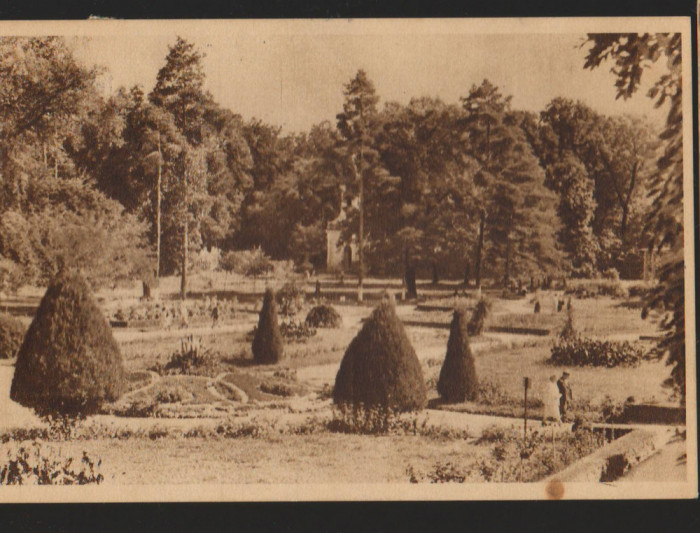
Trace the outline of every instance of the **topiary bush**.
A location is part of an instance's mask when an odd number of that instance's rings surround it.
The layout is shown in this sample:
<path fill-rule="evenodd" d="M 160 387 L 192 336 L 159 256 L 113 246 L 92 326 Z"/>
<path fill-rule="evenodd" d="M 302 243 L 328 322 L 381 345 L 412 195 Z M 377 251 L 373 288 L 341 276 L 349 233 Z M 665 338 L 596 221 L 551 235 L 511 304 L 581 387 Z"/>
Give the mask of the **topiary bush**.
<path fill-rule="evenodd" d="M 315 328 L 340 328 L 342 325 L 342 317 L 332 306 L 324 304 L 312 308 L 307 315 L 305 321 L 308 326 Z"/>
<path fill-rule="evenodd" d="M 366 408 L 377 406 L 387 407 L 400 412 L 421 409 L 426 403 L 426 390 L 421 366 L 393 304 L 390 300 L 384 300 L 374 311 L 349 346 L 344 356 L 337 374 L 333 394 L 334 401 L 337 405 L 350 404 L 355 406 L 362 405 Z"/>
<path fill-rule="evenodd" d="M 9 359 L 15 357 L 23 341 L 26 329 L 22 322 L 15 318 L 6 314 L 0 315 L 0 359 Z"/>
<path fill-rule="evenodd" d="M 267 289 L 264 296 L 263 305 L 259 315 L 259 321 L 252 344 L 252 348 L 254 360 L 257 364 L 274 364 L 280 361 L 284 355 L 284 350 L 282 338 L 278 324 L 276 302 L 274 293 L 271 289 Z"/>
<path fill-rule="evenodd" d="M 470 336 L 476 336 L 482 334 L 484 330 L 486 318 L 487 318 L 490 308 L 490 304 L 482 297 L 477 303 L 471 318 L 467 325 L 467 331 Z"/>
<path fill-rule="evenodd" d="M 473 357 L 470 347 L 468 337 L 466 312 L 462 310 L 455 310 L 452 321 L 445 359 L 441 369 L 437 385 L 437 390 L 444 402 L 457 403 L 476 400 L 479 386 Z"/>
<path fill-rule="evenodd" d="M 51 283 L 42 299 L 17 355 L 17 362 L 11 388 L 11 398 L 24 406 L 32 407 L 40 414 L 55 414 L 73 416 L 93 414 L 99 409 L 103 402 L 116 400 L 125 388 L 125 374 L 119 348 L 103 315 L 94 300 L 84 278 L 77 272 L 63 272 Z"/>

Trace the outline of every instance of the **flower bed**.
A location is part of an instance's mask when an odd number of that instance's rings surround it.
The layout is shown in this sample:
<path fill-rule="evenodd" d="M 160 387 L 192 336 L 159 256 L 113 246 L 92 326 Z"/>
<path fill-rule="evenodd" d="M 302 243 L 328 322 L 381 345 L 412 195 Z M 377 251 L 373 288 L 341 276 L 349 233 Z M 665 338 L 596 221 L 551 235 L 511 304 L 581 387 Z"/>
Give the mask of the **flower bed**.
<path fill-rule="evenodd" d="M 618 366 L 638 366 L 645 356 L 646 352 L 640 345 L 631 343 L 627 341 L 620 342 L 616 341 L 605 341 L 588 338 L 578 335 L 571 336 L 560 336 L 551 348 L 551 354 L 550 363 L 558 365 L 591 366 L 612 368 Z"/>

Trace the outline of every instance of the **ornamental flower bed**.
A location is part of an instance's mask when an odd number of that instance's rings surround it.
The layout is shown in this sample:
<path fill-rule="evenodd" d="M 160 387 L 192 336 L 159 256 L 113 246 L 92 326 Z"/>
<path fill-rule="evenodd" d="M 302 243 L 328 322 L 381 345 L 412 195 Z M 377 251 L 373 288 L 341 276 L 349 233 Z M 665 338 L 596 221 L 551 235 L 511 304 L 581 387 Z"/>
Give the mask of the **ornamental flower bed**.
<path fill-rule="evenodd" d="M 604 341 L 583 337 L 578 335 L 564 337 L 560 336 L 552 347 L 550 362 L 557 365 L 585 366 L 606 367 L 610 368 L 620 366 L 638 366 L 644 358 L 646 352 L 641 346 L 625 341 Z"/>

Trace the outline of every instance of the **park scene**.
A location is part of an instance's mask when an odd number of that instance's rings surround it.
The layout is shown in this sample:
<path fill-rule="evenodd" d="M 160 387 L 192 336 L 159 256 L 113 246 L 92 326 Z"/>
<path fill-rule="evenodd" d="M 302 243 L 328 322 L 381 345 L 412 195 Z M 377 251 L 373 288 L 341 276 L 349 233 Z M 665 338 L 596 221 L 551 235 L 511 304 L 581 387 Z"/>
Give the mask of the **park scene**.
<path fill-rule="evenodd" d="M 259 50 L 232 35 L 221 41 L 176 35 L 136 39 L 144 60 L 128 63 L 128 40 L 111 37 L 0 37 L 0 485 L 83 485 L 422 483 L 550 483 L 552 498 L 560 498 L 556 482 L 620 483 L 687 480 L 684 199 L 680 33 L 600 34 L 465 37 L 476 52 L 445 70 L 433 52 L 406 43 L 401 56 L 426 66 L 409 85 L 395 78 L 390 37 L 373 37 L 369 45 L 323 37 L 272 40 Z M 515 49 L 529 51 L 519 71 L 506 75 L 494 66 Z M 272 75 L 292 65 L 304 100 Z M 539 56 L 562 59 L 538 81 Z M 337 53 L 343 67 L 323 62 Z M 266 98 L 272 114 L 254 106 Z M 275 46 L 286 50 L 275 64 Z"/>

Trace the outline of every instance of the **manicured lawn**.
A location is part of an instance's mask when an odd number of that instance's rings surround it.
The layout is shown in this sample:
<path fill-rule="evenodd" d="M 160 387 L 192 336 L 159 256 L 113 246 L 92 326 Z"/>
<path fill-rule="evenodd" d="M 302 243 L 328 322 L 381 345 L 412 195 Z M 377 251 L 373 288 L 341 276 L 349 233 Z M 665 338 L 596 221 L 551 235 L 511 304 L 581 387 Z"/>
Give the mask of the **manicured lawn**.
<path fill-rule="evenodd" d="M 106 483 L 134 484 L 263 483 L 360 483 L 408 482 L 406 471 L 409 464 L 420 470 L 429 470 L 436 461 L 448 461 L 467 466 L 481 455 L 491 452 L 488 447 L 469 444 L 462 440 L 445 441 L 417 436 L 370 436 L 324 433 L 316 435 L 296 436 L 281 436 L 263 440 L 250 438 L 231 439 L 165 438 L 154 440 L 143 438 L 124 440 L 109 439 L 51 444 L 60 448 L 63 455 L 81 457 L 84 450 L 91 457 L 102 458 L 102 471 Z"/>
<path fill-rule="evenodd" d="M 581 367 L 566 368 L 571 374 L 570 381 L 575 399 L 598 404 L 608 395 L 613 399 L 621 402 L 633 395 L 636 400 L 651 399 L 661 400 L 666 398 L 667 392 L 660 384 L 670 373 L 670 368 L 662 362 L 644 362 L 638 367 L 599 368 Z M 478 353 L 474 360 L 479 378 L 497 385 L 504 393 L 514 398 L 523 398 L 523 378 L 527 376 L 531 379 L 532 389 L 529 393 L 531 399 L 541 400 L 544 385 L 551 375 L 559 376 L 564 368 L 548 364 L 549 354 L 549 342 L 544 340 L 540 345 L 510 349 L 500 349 L 488 350 Z M 440 366 L 430 367 L 428 377 L 439 374 Z"/>

